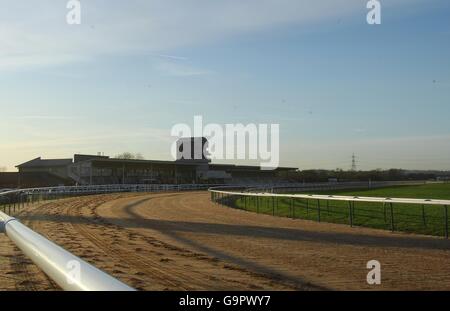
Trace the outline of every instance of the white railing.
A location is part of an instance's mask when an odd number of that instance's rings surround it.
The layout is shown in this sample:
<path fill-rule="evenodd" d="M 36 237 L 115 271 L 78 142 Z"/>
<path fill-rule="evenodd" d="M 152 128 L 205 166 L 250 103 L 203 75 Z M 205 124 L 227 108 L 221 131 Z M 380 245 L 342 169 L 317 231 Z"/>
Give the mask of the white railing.
<path fill-rule="evenodd" d="M 242 187 L 214 187 L 210 188 L 211 198 L 213 202 L 229 206 L 234 208 L 237 199 L 242 199 L 246 207 L 248 198 L 254 198 L 254 203 L 258 209 L 261 204 L 260 198 L 285 199 L 290 199 L 290 204 L 291 214 L 295 212 L 294 200 L 298 199 L 302 199 L 308 202 L 312 200 L 317 202 L 318 221 L 321 222 L 321 207 L 320 202 L 326 201 L 327 206 L 330 201 L 335 201 L 348 202 L 349 225 L 354 226 L 354 211 L 356 202 L 371 203 L 379 203 L 385 209 L 388 205 L 390 209 L 391 225 L 391 230 L 395 232 L 394 217 L 394 204 L 403 204 L 418 205 L 422 206 L 422 214 L 425 218 L 425 211 L 424 207 L 432 205 L 443 207 L 443 218 L 444 234 L 445 238 L 449 239 L 449 219 L 448 208 L 450 205 L 450 200 L 424 199 L 399 198 L 381 197 L 348 196 L 330 195 L 304 194 L 287 194 L 258 191 L 252 187 L 251 191 Z M 272 213 L 275 217 L 275 202 L 273 199 Z M 327 190 L 335 189 L 332 186 L 331 189 L 325 189 Z M 340 186 L 336 189 L 342 189 Z M 386 209 L 384 212 L 386 218 Z"/>
<path fill-rule="evenodd" d="M 326 195 L 304 194 L 283 194 L 260 192 L 237 192 L 235 191 L 219 190 L 223 188 L 210 188 L 209 191 L 213 193 L 227 195 L 234 195 L 252 197 L 267 197 L 290 198 L 314 199 L 319 200 L 338 201 L 355 202 L 367 202 L 390 203 L 418 204 L 423 205 L 444 205 L 450 206 L 450 200 L 421 199 L 399 198 L 370 197 L 358 196 L 346 196 Z"/>
<path fill-rule="evenodd" d="M 0 214 L 0 232 L 5 233 L 18 248 L 64 290 L 116 291 L 135 290 L 74 255 L 22 224 L 15 218 L 8 215 L 17 210 L 23 208 L 28 204 L 38 201 L 49 199 L 54 199 L 66 197 L 93 194 L 128 192 L 149 192 L 206 190 L 211 185 L 105 185 L 35 188 L 11 190 L 0 193 L 0 206 L 4 209 Z"/>
<path fill-rule="evenodd" d="M 49 187 L 33 188 L 19 189 L 7 191 L 0 194 L 2 196 L 17 193 L 33 194 L 34 193 L 45 193 L 49 194 L 62 193 L 68 194 L 77 193 L 86 193 L 84 194 L 94 193 L 129 192 L 139 192 L 172 191 L 204 190 L 215 185 L 205 184 L 182 184 L 178 185 L 172 184 L 114 184 L 110 185 L 97 185 L 75 186 L 65 186 Z"/>
<path fill-rule="evenodd" d="M 79 291 L 132 291 L 134 289 L 116 279 L 67 251 L 20 223 L 17 219 L 11 217 L 0 211 L 0 231 L 5 233 L 24 254 L 28 257 L 41 269 L 57 284 L 64 290 Z"/>

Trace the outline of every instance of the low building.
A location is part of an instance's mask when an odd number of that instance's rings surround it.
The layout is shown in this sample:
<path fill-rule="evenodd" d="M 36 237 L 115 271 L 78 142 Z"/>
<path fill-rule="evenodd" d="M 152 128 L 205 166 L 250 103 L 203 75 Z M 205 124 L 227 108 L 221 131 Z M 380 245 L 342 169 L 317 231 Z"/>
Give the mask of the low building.
<path fill-rule="evenodd" d="M 224 183 L 241 184 L 250 183 L 254 184 L 259 183 L 274 183 L 286 180 L 286 173 L 297 168 L 280 168 L 273 170 L 263 170 L 258 166 L 248 166 L 217 164 L 206 163 L 203 161 L 167 161 L 145 160 L 130 160 L 107 158 L 92 158 L 83 161 L 75 162 L 69 166 L 69 176 L 79 184 L 172 184 L 203 183 Z"/>
<path fill-rule="evenodd" d="M 226 164 L 214 164 L 206 157 L 198 157 L 198 159 L 189 159 L 182 157 L 175 161 L 119 159 L 101 155 L 89 155 L 75 154 L 73 159 L 47 159 L 37 158 L 17 166 L 19 173 L 19 186 L 20 184 L 20 175 L 32 173 L 46 173 L 62 179 L 60 183 L 67 184 L 62 180 L 67 180 L 71 183 L 81 185 L 120 184 L 188 184 L 193 183 L 224 184 L 249 184 L 274 183 L 287 181 L 288 172 L 298 170 L 294 168 L 278 168 L 274 170 L 263 170 L 258 166 L 249 166 Z M 183 144 L 193 144 L 200 139 L 201 144 L 208 144 L 205 138 L 189 138 L 181 140 L 182 144 L 178 144 L 178 152 L 183 152 Z"/>
<path fill-rule="evenodd" d="M 39 157 L 34 159 L 16 166 L 20 173 L 37 172 L 43 172 L 52 174 L 58 176 L 62 178 L 68 178 L 68 168 L 72 163 L 72 159 L 42 159 Z"/>

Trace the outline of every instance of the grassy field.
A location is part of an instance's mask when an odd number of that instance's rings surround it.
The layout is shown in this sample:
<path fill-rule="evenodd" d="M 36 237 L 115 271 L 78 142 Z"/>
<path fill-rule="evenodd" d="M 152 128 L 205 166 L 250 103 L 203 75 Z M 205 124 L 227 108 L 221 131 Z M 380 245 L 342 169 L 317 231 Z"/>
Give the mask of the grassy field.
<path fill-rule="evenodd" d="M 445 236 L 445 210 L 443 206 L 426 205 L 426 206 L 406 204 L 393 204 L 391 211 L 391 206 L 378 203 L 365 203 L 359 202 L 354 204 L 351 218 L 349 202 L 316 200 L 281 198 L 277 199 L 267 198 L 238 198 L 232 202 L 233 207 L 276 216 L 287 217 L 334 223 L 348 224 L 352 221 L 352 225 L 407 232 L 419 233 L 428 235 Z M 399 186 L 368 190 L 345 190 L 321 192 L 313 192 L 317 194 L 350 195 L 362 196 L 408 198 L 437 199 L 450 199 L 450 183 L 445 184 L 430 184 L 414 186 Z"/>

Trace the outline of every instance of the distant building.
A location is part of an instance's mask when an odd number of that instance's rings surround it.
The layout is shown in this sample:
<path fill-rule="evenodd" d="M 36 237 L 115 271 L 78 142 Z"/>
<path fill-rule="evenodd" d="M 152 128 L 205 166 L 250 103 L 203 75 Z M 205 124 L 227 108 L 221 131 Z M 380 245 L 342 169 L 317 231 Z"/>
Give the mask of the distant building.
<path fill-rule="evenodd" d="M 450 176 L 440 176 L 436 177 L 436 180 L 439 181 L 450 181 Z"/>
<path fill-rule="evenodd" d="M 219 183 L 242 184 L 273 183 L 287 181 L 288 172 L 298 170 L 294 168 L 278 168 L 274 170 L 263 170 L 258 166 L 249 166 L 226 164 L 212 164 L 208 157 L 204 154 L 196 159 L 192 157 L 185 158 L 180 156 L 177 161 L 139 160 L 117 159 L 106 156 L 75 154 L 73 159 L 47 159 L 37 158 L 17 166 L 19 179 L 18 183 L 22 186 L 26 184 L 21 176 L 28 174 L 45 174 L 59 179 L 50 181 L 52 186 L 56 183 L 63 184 L 93 185 L 104 184 L 154 184 Z M 179 140 L 177 147 L 181 154 L 188 143 L 192 148 L 196 142 L 207 148 L 207 140 L 203 138 L 188 138 Z M 190 154 L 193 155 L 193 147 Z"/>
<path fill-rule="evenodd" d="M 68 168 L 72 163 L 72 159 L 46 159 L 44 160 L 39 157 L 34 159 L 16 166 L 20 173 L 35 172 L 44 172 L 48 173 L 64 178 L 68 178 Z"/>
<path fill-rule="evenodd" d="M 258 166 L 248 166 L 217 164 L 208 163 L 203 160 L 175 161 L 141 160 L 130 160 L 92 157 L 83 161 L 75 162 L 68 166 L 69 172 L 69 177 L 79 184 L 173 184 L 196 183 L 267 183 L 280 182 L 284 180 L 285 173 L 289 171 L 296 170 L 295 168 L 279 168 L 273 171 L 263 170 Z"/>

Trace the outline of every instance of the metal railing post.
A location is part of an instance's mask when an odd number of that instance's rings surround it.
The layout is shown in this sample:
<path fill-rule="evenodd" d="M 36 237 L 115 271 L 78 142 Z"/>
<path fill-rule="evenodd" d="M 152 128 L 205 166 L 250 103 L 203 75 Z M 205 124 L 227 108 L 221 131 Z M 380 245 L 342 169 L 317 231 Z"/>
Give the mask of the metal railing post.
<path fill-rule="evenodd" d="M 351 227 L 353 227 L 353 220 L 352 205 L 352 201 L 347 202 L 349 203 L 349 222 Z"/>
<path fill-rule="evenodd" d="M 393 204 L 394 203 L 390 202 L 390 206 L 391 220 L 391 231 L 395 231 L 394 213 L 393 208 Z"/>
<path fill-rule="evenodd" d="M 272 198 L 272 215 L 275 216 L 275 203 L 273 195 Z"/>
<path fill-rule="evenodd" d="M 449 237 L 449 232 L 448 215 L 448 207 L 446 204 L 444 207 L 445 224 L 445 238 L 448 239 Z"/>
<path fill-rule="evenodd" d="M 321 212 L 320 201 L 318 198 L 317 202 L 318 206 L 318 222 L 321 222 Z"/>
<path fill-rule="evenodd" d="M 295 217 L 294 204 L 294 199 L 295 198 L 291 197 L 291 216 L 294 220 Z"/>
<path fill-rule="evenodd" d="M 426 226 L 426 220 L 425 209 L 425 205 L 422 204 L 422 221 L 424 226 Z"/>

